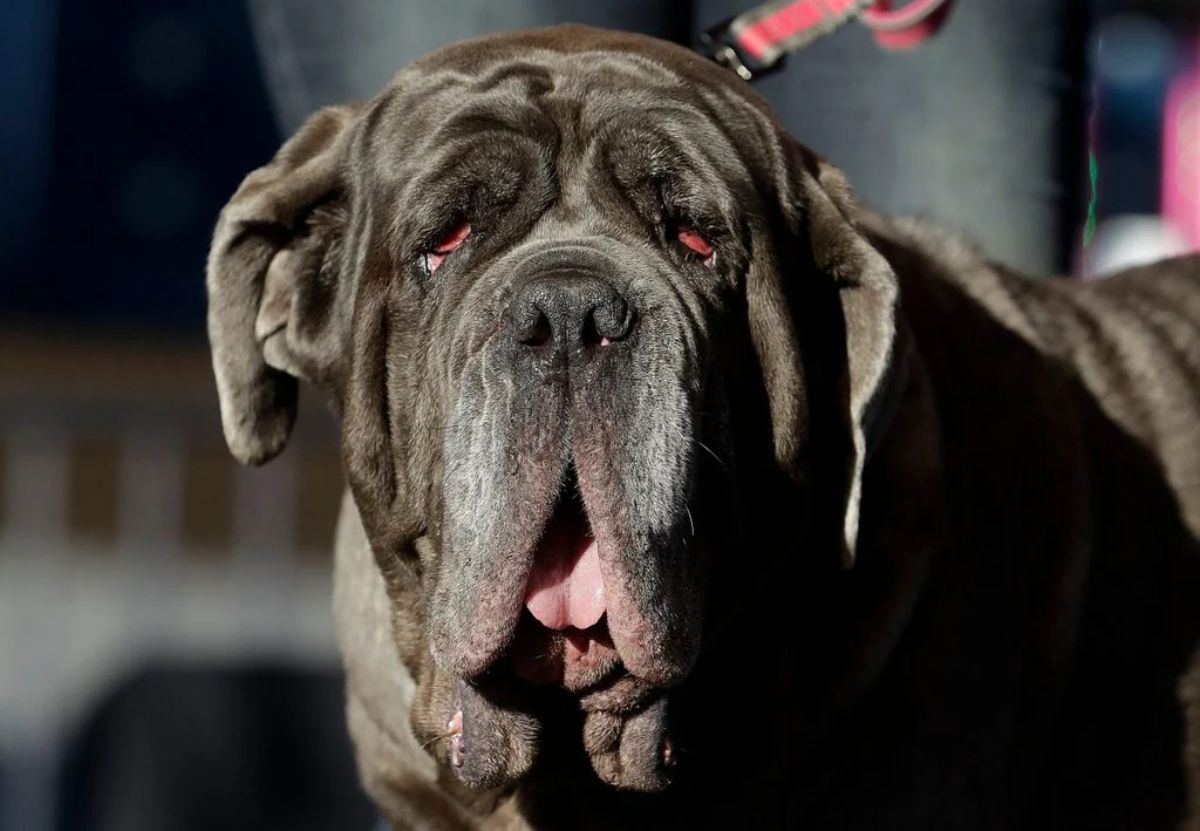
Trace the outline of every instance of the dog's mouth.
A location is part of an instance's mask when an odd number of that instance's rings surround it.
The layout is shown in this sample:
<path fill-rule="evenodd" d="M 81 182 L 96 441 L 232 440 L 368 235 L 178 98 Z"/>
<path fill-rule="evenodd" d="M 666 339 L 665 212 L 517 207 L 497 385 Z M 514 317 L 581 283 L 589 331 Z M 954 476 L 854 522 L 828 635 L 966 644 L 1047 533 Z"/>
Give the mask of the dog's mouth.
<path fill-rule="evenodd" d="M 448 760 L 461 780 L 474 786 L 506 785 L 524 774 L 537 756 L 543 730 L 559 732 L 582 713 L 585 749 L 595 769 L 610 783 L 649 791 L 665 786 L 662 754 L 666 692 L 687 676 L 698 653 L 703 585 L 696 553 L 702 543 L 684 532 L 680 481 L 666 477 L 651 505 L 637 502 L 638 488 L 623 489 L 608 446 L 587 432 L 571 454 L 527 455 L 501 487 L 481 490 L 469 475 L 478 466 L 452 465 L 447 488 L 453 506 L 446 550 L 432 602 L 430 644 L 435 662 L 457 681 L 440 727 L 450 739 Z M 640 726 L 626 730 L 620 725 L 635 722 Z"/>
<path fill-rule="evenodd" d="M 526 609 L 534 619 L 548 629 L 559 631 L 571 629 L 582 631 L 597 625 L 606 612 L 606 599 L 604 581 L 600 569 L 599 546 L 577 491 L 574 476 L 570 475 L 538 544 L 524 599 Z"/>
<path fill-rule="evenodd" d="M 518 676 L 537 684 L 559 683 L 569 690 L 579 692 L 602 681 L 616 669 L 620 662 L 607 626 L 607 597 L 600 559 L 600 547 L 581 499 L 575 474 L 572 468 L 566 476 L 557 502 L 537 545 L 523 600 L 524 606 L 509 657 L 511 667 Z"/>
<path fill-rule="evenodd" d="M 691 521 L 685 506 L 687 473 L 655 480 L 656 471 L 643 474 L 651 483 L 626 490 L 614 464 L 607 434 L 584 434 L 568 456 L 557 442 L 548 448 L 538 445 L 538 433 L 500 480 L 478 475 L 480 465 L 460 459 L 451 464 L 446 486 L 449 519 L 444 540 L 448 556 L 443 557 L 431 603 L 430 648 L 434 659 L 446 672 L 468 681 L 501 680 L 505 675 L 536 684 L 557 684 L 584 698 L 631 675 L 643 687 L 664 688 L 678 683 L 688 673 L 699 649 L 701 588 L 697 543 L 689 548 Z"/>

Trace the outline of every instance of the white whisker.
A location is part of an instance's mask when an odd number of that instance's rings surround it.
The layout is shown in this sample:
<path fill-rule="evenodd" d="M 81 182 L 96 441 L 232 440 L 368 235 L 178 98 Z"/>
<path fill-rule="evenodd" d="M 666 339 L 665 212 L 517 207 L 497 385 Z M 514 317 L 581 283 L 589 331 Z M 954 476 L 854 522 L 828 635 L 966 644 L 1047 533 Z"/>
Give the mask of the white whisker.
<path fill-rule="evenodd" d="M 723 469 L 727 468 L 724 462 L 718 455 L 718 454 L 700 440 L 693 438 L 693 441 L 710 455 Z"/>

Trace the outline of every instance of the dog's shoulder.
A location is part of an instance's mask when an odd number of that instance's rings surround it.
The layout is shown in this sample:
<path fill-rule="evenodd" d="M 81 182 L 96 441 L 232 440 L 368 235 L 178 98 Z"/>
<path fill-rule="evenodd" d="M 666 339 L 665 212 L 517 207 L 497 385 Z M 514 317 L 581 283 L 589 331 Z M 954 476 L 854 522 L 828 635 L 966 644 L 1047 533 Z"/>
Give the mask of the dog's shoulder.
<path fill-rule="evenodd" d="M 1074 343 L 1072 355 L 1081 375 L 1107 413 L 1158 457 L 1175 492 L 1182 512 L 1193 533 L 1200 537 L 1200 255 L 1167 260 L 1121 272 L 1094 282 L 1064 286 L 1063 292 L 1068 293 L 1084 326 Z"/>
<path fill-rule="evenodd" d="M 925 318 L 924 333 L 937 335 L 922 348 L 968 350 L 971 365 L 981 372 L 1010 369 L 1017 365 L 1002 354 L 988 354 L 998 344 L 1016 344 L 1016 339 L 988 338 L 983 330 L 994 323 L 1040 353 L 1048 369 L 1068 387 L 1077 384 L 1107 417 L 1157 458 L 1173 488 L 1185 518 L 1194 533 L 1200 534 L 1200 256 L 1181 257 L 1135 268 L 1097 280 L 1041 279 L 1023 275 L 992 261 L 971 244 L 924 221 L 865 215 L 861 226 L 894 265 L 901 285 L 902 304 L 915 319 Z"/>
<path fill-rule="evenodd" d="M 931 302 L 929 296 L 952 291 L 985 311 L 988 316 L 1041 351 L 1073 367 L 1098 396 L 1119 392 L 1137 395 L 1153 394 L 1153 386 L 1177 379 L 1190 390 L 1200 389 L 1200 255 L 1180 257 L 1130 269 L 1098 280 L 1045 279 L 1021 274 L 992 260 L 970 242 L 925 221 L 911 218 L 890 219 L 867 213 L 863 220 L 864 228 L 897 269 L 909 305 Z"/>
<path fill-rule="evenodd" d="M 1038 351 L 1054 351 L 1052 318 L 1058 313 L 1061 302 L 1047 281 L 1031 279 L 997 263 L 970 240 L 923 218 L 915 217 L 888 217 L 863 209 L 859 216 L 859 226 L 894 267 L 901 286 L 903 305 L 915 314 L 939 307 L 943 314 L 961 314 L 964 302 Z"/>
<path fill-rule="evenodd" d="M 1168 330 L 1172 340 L 1184 339 L 1192 345 L 1196 344 L 1195 332 L 1200 329 L 1200 255 L 1187 255 L 1131 268 L 1085 284 L 1080 293 L 1082 302 L 1107 314 L 1119 323 L 1147 328 Z"/>

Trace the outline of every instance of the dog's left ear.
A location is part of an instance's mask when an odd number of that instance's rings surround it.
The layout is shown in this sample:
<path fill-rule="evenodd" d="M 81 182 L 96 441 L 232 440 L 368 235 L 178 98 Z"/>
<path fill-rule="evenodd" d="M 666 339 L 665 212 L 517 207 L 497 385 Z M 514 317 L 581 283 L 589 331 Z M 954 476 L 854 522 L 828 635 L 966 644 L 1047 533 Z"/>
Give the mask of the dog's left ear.
<path fill-rule="evenodd" d="M 801 177 L 811 251 L 817 269 L 832 278 L 837 288 L 845 331 L 848 395 L 848 421 L 851 433 L 852 450 L 844 509 L 843 542 L 843 566 L 850 567 L 855 559 L 859 525 L 863 472 L 868 458 L 887 427 L 897 389 L 897 349 L 899 290 L 896 275 L 887 260 L 856 228 L 854 196 L 842 172 L 825 160 L 799 148 L 807 157 Z"/>
<path fill-rule="evenodd" d="M 750 296 L 751 326 L 766 373 L 772 377 L 769 385 L 777 460 L 793 466 L 802 455 L 798 441 L 823 441 L 826 453 L 832 444 L 844 445 L 848 458 L 839 452 L 837 481 L 814 482 L 825 510 L 837 510 L 841 519 L 842 566 L 851 567 L 856 557 L 863 475 L 867 459 L 885 431 L 896 392 L 899 288 L 894 271 L 884 257 L 857 228 L 855 200 L 843 174 L 831 164 L 785 136 L 782 149 L 788 158 L 787 181 L 778 185 L 789 236 L 796 242 L 796 250 L 775 252 L 780 259 L 748 276 L 760 288 Z M 800 356 L 807 349 L 816 353 L 808 357 L 836 374 L 826 381 L 836 399 L 832 417 L 842 438 L 809 436 L 813 423 L 812 378 L 806 377 L 805 362 Z M 802 330 L 814 324 L 814 314 L 821 334 Z M 823 316 L 839 315 L 841 320 L 831 322 Z"/>

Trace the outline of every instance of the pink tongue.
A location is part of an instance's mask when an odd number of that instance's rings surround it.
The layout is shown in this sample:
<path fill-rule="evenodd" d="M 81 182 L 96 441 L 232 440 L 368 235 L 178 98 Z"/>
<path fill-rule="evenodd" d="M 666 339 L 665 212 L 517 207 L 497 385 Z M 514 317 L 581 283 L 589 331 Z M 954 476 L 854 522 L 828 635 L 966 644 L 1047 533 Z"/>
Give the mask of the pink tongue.
<path fill-rule="evenodd" d="M 597 543 L 592 537 L 572 528 L 573 523 L 564 523 L 555 519 L 548 530 L 536 554 L 525 597 L 526 607 L 537 620 L 549 629 L 558 630 L 567 628 L 586 629 L 598 623 L 606 609 L 605 586 L 601 575 Z"/>

